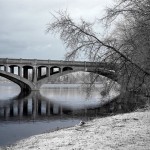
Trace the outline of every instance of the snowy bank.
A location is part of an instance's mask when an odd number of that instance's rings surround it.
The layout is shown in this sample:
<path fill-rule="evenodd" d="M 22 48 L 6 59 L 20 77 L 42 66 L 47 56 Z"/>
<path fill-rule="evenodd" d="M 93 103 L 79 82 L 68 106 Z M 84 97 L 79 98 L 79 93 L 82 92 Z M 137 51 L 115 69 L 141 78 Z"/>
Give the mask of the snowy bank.
<path fill-rule="evenodd" d="M 0 149 L 17 150 L 40 150 L 38 149 L 45 150 L 80 150 L 84 149 L 95 150 L 132 150 L 150 150 L 150 111 L 146 111 L 144 112 L 136 112 L 125 114 L 120 114 L 115 116 L 111 116 L 103 118 L 98 118 L 89 122 L 82 126 L 77 126 L 52 132 L 39 135 L 33 136 L 27 139 L 22 140 L 14 145 L 9 147 L 2 148 L 2 146 Z"/>

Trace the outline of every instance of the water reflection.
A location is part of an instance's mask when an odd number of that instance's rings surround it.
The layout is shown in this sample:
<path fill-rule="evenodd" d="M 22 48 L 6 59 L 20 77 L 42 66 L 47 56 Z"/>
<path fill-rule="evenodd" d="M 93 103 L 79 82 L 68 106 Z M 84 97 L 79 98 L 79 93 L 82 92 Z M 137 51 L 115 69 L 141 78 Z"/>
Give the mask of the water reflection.
<path fill-rule="evenodd" d="M 81 88 L 77 88 L 73 86 L 63 88 L 65 87 L 58 88 L 61 86 L 53 87 L 47 87 L 38 91 L 33 92 L 28 95 L 24 94 L 26 93 L 15 94 L 20 92 L 19 91 L 18 87 L 14 86 L 10 86 L 5 84 L 6 86 L 4 91 L 0 85 L 0 95 L 2 95 L 0 99 L 0 146 L 5 145 L 12 144 L 18 140 L 28 137 L 32 135 L 55 130 L 59 128 L 63 128 L 73 126 L 77 124 L 82 120 L 88 120 L 93 118 L 97 116 L 98 108 L 101 102 L 99 98 L 95 92 L 94 92 L 92 97 L 88 100 L 85 99 L 86 95 L 82 92 Z"/>
<path fill-rule="evenodd" d="M 31 119 L 39 119 L 40 116 L 44 117 L 45 116 L 49 116 L 52 114 L 61 114 L 63 111 L 61 107 L 57 105 L 55 105 L 49 101 L 45 99 L 41 96 L 39 92 L 33 92 L 28 96 L 23 98 L 23 96 L 21 99 L 20 94 L 18 97 L 14 97 L 10 100 L 9 98 L 9 104 L 8 101 L 5 103 L 3 101 L 3 105 L 1 105 L 0 110 L 0 119 L 3 120 L 9 120 L 16 119 L 18 120 L 23 119 L 27 119 L 27 117 Z"/>
<path fill-rule="evenodd" d="M 0 82 L 0 107 L 3 101 L 5 102 L 13 99 L 18 99 L 19 96 L 25 93 L 19 93 L 21 92 L 20 87 L 16 84 L 9 82 Z"/>
<path fill-rule="evenodd" d="M 0 104 L 0 120 L 17 120 L 32 119 L 30 120 L 43 119 L 52 116 L 57 115 L 61 116 L 67 114 L 73 114 L 80 110 L 80 114 L 82 112 L 87 112 L 87 109 L 95 107 L 99 107 L 100 103 L 99 99 L 96 101 L 92 100 L 94 99 L 89 100 L 85 100 L 85 96 L 80 93 L 77 93 L 80 91 L 72 90 L 65 90 L 67 89 L 60 90 L 56 89 L 52 89 L 51 92 L 48 90 L 41 90 L 41 92 L 38 91 L 32 92 L 27 96 L 25 98 L 23 94 L 19 94 L 18 96 L 13 97 L 10 99 Z M 45 97 L 43 96 L 41 95 L 45 95 Z M 72 97 L 71 99 L 69 98 Z"/>
<path fill-rule="evenodd" d="M 3 91 L 3 95 L 0 99 L 0 145 L 4 145 L 11 144 L 23 138 L 28 137 L 32 135 L 54 130 L 61 128 L 73 126 L 79 123 L 81 119 L 84 120 L 88 120 L 96 117 L 99 115 L 103 115 L 111 113 L 120 112 L 128 112 L 135 109 L 140 105 L 145 106 L 146 101 L 142 96 L 143 102 L 139 96 L 135 98 L 132 95 L 132 93 L 126 94 L 126 99 L 121 100 L 120 98 L 105 105 L 101 108 L 99 107 L 117 95 L 112 91 L 109 96 L 103 97 L 100 96 L 99 92 L 95 91 L 87 101 L 86 97 L 86 93 L 84 93 L 80 87 L 69 86 L 64 88 L 57 85 L 57 87 L 49 87 L 49 86 L 38 91 L 33 92 L 28 95 L 24 93 L 17 94 L 19 90 L 14 86 L 11 87 L 8 95 L 6 88 L 2 91 L 0 86 L 0 95 Z M 150 102 L 150 100 L 146 102 Z"/>

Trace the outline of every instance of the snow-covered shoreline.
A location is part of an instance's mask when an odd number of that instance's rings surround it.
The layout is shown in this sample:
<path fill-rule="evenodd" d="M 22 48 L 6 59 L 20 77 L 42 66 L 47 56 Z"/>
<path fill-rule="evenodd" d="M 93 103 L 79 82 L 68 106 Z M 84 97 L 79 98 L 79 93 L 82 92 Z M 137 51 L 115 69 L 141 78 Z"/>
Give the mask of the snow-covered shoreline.
<path fill-rule="evenodd" d="M 83 126 L 77 126 L 52 132 L 34 136 L 31 137 L 20 141 L 18 142 L 14 145 L 6 147 L 0 147 L 1 150 L 5 149 L 12 150 L 30 150 L 28 149 L 37 150 L 41 149 L 44 150 L 73 150 L 73 149 L 77 150 L 81 149 L 98 150 L 96 149 L 103 150 L 139 150 L 150 150 L 150 111 L 146 111 L 144 112 L 136 112 L 125 114 L 121 114 L 114 116 L 110 116 L 103 118 L 98 118 L 88 122 Z"/>

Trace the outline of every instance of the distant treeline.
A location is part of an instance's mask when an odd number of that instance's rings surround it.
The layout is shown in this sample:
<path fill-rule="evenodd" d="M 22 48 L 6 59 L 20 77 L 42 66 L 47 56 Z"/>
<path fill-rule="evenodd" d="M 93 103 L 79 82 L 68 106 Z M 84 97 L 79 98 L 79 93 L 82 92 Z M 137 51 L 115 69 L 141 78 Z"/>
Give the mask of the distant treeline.
<path fill-rule="evenodd" d="M 92 80 L 96 80 L 94 82 L 102 83 L 103 82 L 107 80 L 106 77 L 100 76 L 92 73 L 79 72 L 70 74 L 62 76 L 61 76 L 51 83 L 65 83 L 69 84 L 78 83 L 91 83 Z"/>

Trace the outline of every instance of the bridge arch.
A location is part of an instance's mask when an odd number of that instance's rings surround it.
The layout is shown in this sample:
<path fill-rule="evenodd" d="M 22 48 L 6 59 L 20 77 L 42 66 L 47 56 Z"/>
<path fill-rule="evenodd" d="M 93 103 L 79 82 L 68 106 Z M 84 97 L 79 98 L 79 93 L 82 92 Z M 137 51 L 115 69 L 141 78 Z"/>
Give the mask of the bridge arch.
<path fill-rule="evenodd" d="M 109 78 L 110 79 L 115 80 L 113 81 L 117 81 L 117 79 L 116 74 L 112 71 L 106 70 L 108 71 L 104 70 L 99 71 L 101 70 L 97 71 L 93 70 L 92 72 L 92 70 L 88 70 L 87 68 L 87 70 L 79 69 L 76 69 L 72 70 L 68 70 L 61 72 L 60 72 L 54 74 L 49 77 L 47 77 L 37 82 L 37 87 L 39 88 L 44 84 L 48 83 L 49 82 L 55 81 L 58 77 L 66 75 L 72 73 L 81 71 L 84 72 L 89 72 L 89 73 L 91 72 L 95 74 L 101 75 Z"/>
<path fill-rule="evenodd" d="M 50 75 L 49 71 L 49 67 L 47 66 L 41 65 L 37 67 L 37 80 L 41 80 L 41 79 L 46 77 Z"/>
<path fill-rule="evenodd" d="M 57 74 L 57 73 L 61 73 L 61 67 L 56 66 L 52 66 L 50 69 L 50 75 Z"/>
<path fill-rule="evenodd" d="M 8 72 L 13 73 L 19 75 L 20 74 L 19 69 L 20 71 L 20 66 L 16 65 L 9 65 L 8 68 Z"/>
<path fill-rule="evenodd" d="M 25 65 L 22 67 L 23 69 L 22 77 L 31 81 L 33 81 L 33 66 L 27 65 Z"/>
<path fill-rule="evenodd" d="M 0 65 L 0 70 L 6 71 L 6 65 Z"/>
<path fill-rule="evenodd" d="M 23 91 L 27 91 L 28 92 L 32 90 L 33 89 L 35 89 L 35 86 L 28 80 L 15 74 L 10 73 L 2 70 L 0 70 L 0 76 L 1 76 L 15 83 L 20 86 L 22 92 Z"/>
<path fill-rule="evenodd" d="M 65 71 L 73 70 L 73 68 L 71 67 L 65 67 L 61 70 L 64 72 Z"/>

